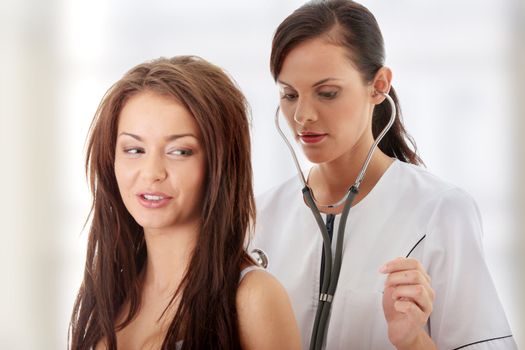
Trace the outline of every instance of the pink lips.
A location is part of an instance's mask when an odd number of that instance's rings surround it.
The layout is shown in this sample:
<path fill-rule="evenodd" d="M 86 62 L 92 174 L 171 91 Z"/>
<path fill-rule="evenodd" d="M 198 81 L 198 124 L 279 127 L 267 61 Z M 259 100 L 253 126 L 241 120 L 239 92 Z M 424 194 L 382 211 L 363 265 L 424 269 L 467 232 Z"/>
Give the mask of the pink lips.
<path fill-rule="evenodd" d="M 163 193 L 157 192 L 145 192 L 143 193 L 139 193 L 137 196 L 140 204 L 146 208 L 153 209 L 165 207 L 169 202 L 173 198 Z"/>
<path fill-rule="evenodd" d="M 328 134 L 322 134 L 310 132 L 303 132 L 298 134 L 299 137 L 302 142 L 306 144 L 313 144 L 321 142 L 327 135 Z"/>

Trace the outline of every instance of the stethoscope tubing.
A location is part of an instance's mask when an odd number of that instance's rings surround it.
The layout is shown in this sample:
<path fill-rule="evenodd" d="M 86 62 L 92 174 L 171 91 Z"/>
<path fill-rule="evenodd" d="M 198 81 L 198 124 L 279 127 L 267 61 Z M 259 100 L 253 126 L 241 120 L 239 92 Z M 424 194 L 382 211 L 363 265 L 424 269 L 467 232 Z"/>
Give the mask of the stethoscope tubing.
<path fill-rule="evenodd" d="M 325 255 L 325 261 L 324 276 L 321 289 L 319 304 L 317 309 L 312 332 L 310 345 L 310 349 L 321 349 L 322 347 L 325 335 L 333 297 L 338 283 L 340 271 L 342 263 L 342 250 L 346 223 L 352 203 L 359 190 L 352 187 L 347 198 L 342 213 L 337 237 L 335 255 L 332 268 L 327 267 L 329 259 L 332 259 L 331 242 L 324 224 L 319 214 L 319 220 L 316 220 L 320 229 L 323 233 L 323 247 Z M 312 213 L 316 216 L 319 211 L 312 197 L 309 188 L 306 192 L 303 188 L 303 194 L 305 194 L 305 198 L 310 197 L 307 201 L 310 206 Z M 329 281 L 325 276 L 330 276 Z"/>

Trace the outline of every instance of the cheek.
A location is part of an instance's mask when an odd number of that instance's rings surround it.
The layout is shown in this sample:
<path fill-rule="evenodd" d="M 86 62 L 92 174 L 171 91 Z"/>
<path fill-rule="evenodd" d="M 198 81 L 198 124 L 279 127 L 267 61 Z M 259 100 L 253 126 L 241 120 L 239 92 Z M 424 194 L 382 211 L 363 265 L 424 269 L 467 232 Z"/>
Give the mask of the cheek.
<path fill-rule="evenodd" d="M 186 187 L 189 191 L 190 200 L 195 203 L 200 203 L 203 201 L 203 197 L 205 188 L 205 185 L 203 179 L 199 177 L 196 176 L 192 177 L 191 182 L 188 182 Z"/>
<path fill-rule="evenodd" d="M 203 191 L 204 191 L 205 183 L 204 184 L 205 178 L 205 174 L 204 165 L 197 167 L 191 172 L 192 176 L 188 176 L 188 185 L 192 188 L 199 200 L 201 199 Z"/>
<path fill-rule="evenodd" d="M 122 160 L 116 159 L 114 166 L 115 175 L 120 192 L 123 198 L 129 189 L 131 184 L 131 180 L 133 176 L 133 171 L 129 164 Z"/>
<path fill-rule="evenodd" d="M 331 119 L 339 126 L 338 128 L 339 130 L 346 129 L 351 129 L 357 131 L 356 129 L 361 129 L 363 125 L 368 122 L 367 114 L 362 106 L 355 104 L 349 103 L 351 104 L 341 104 L 334 107 Z M 335 118 L 333 117 L 338 116 Z"/>
<path fill-rule="evenodd" d="M 199 200 L 201 199 L 204 188 L 205 175 L 204 166 L 201 162 L 189 162 L 181 166 L 180 163 L 170 169 L 171 178 L 171 188 L 181 193 L 186 199 Z"/>
<path fill-rule="evenodd" d="M 295 112 L 296 106 L 292 101 L 281 100 L 279 104 L 280 111 L 281 115 L 284 115 L 286 119 L 293 119 L 293 116 Z"/>

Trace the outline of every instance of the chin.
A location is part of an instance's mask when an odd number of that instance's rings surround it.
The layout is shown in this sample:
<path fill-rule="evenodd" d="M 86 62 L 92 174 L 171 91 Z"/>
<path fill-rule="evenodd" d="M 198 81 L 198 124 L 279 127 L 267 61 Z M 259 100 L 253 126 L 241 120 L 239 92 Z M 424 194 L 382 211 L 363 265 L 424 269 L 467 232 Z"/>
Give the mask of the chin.
<path fill-rule="evenodd" d="M 303 148 L 303 152 L 307 160 L 312 163 L 316 164 L 320 164 L 325 163 L 333 159 L 333 155 L 329 155 L 324 152 L 319 151 L 315 152 L 314 152 L 310 150 L 304 150 Z"/>
<path fill-rule="evenodd" d="M 169 226 L 173 223 L 169 221 L 164 218 L 147 217 L 143 216 L 134 216 L 135 221 L 144 229 L 151 229 L 156 230 L 165 228 Z"/>

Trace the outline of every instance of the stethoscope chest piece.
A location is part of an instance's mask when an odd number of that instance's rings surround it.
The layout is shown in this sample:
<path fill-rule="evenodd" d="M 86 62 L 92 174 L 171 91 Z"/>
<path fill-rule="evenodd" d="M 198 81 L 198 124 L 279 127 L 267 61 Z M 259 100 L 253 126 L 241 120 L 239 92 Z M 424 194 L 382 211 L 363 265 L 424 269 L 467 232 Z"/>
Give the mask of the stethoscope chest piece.
<path fill-rule="evenodd" d="M 266 269 L 268 265 L 269 261 L 267 256 L 265 252 L 263 250 L 257 248 L 253 249 L 252 250 L 250 256 L 255 260 L 258 265 Z"/>

